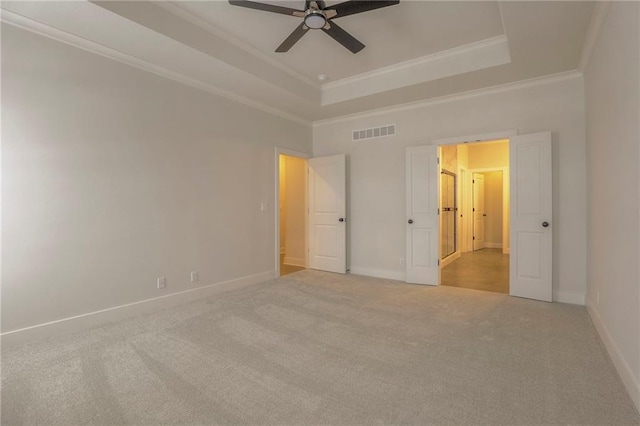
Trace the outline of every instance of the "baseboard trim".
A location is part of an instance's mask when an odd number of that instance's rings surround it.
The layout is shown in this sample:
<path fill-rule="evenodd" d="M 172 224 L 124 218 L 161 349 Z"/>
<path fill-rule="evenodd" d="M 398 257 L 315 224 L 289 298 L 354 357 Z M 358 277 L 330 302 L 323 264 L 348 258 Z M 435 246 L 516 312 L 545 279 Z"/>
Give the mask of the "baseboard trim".
<path fill-rule="evenodd" d="M 500 250 L 503 246 L 502 243 L 489 243 L 485 242 L 485 247 L 488 248 L 500 248 Z"/>
<path fill-rule="evenodd" d="M 591 303 L 587 303 L 587 310 L 594 325 L 618 373 L 638 411 L 640 411 L 640 382 L 634 376 L 631 369 L 623 357 L 614 341 L 611 337 L 598 312 L 594 308 Z"/>
<path fill-rule="evenodd" d="M 458 252 L 454 252 L 454 253 L 441 260 L 440 264 L 440 268 L 444 268 L 445 267 L 454 261 L 460 258 L 462 253 Z"/>
<path fill-rule="evenodd" d="M 80 331 L 89 328 L 147 313 L 153 312 L 163 309 L 197 300 L 202 298 L 266 281 L 275 278 L 275 271 L 268 271 L 257 274 L 198 287 L 153 298 L 70 317 L 6 332 L 0 334 L 1 343 L 3 348 L 10 348 L 47 338 Z"/>
<path fill-rule="evenodd" d="M 406 276 L 405 272 L 401 271 L 397 271 L 387 270 L 356 267 L 351 266 L 350 271 L 351 274 L 367 276 L 395 280 L 402 281 L 406 281 Z"/>
<path fill-rule="evenodd" d="M 574 292 L 558 291 L 554 291 L 552 297 L 554 302 L 558 302 L 563 303 L 581 305 L 585 305 L 585 294 L 583 293 Z"/>
<path fill-rule="evenodd" d="M 288 257 L 285 256 L 283 262 L 285 265 L 301 267 L 306 267 L 305 260 L 305 259 L 298 258 Z"/>

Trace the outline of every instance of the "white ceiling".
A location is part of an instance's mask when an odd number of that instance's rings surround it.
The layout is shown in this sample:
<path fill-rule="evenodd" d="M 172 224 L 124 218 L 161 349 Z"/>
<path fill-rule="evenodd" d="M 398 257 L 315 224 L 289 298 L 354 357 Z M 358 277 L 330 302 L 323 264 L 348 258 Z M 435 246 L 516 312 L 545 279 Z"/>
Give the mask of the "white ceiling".
<path fill-rule="evenodd" d="M 248 43 L 289 67 L 311 79 L 316 79 L 319 74 L 326 74 L 333 80 L 341 79 L 455 47 L 504 34 L 498 2 L 426 2 L 406 1 L 399 4 L 334 20 L 342 27 L 367 46 L 364 50 L 354 55 L 321 31 L 310 31 L 287 53 L 274 53 L 275 49 L 293 30 L 301 22 L 299 18 L 231 6 L 225 2 L 186 1 L 175 4 L 176 6 L 201 18 L 231 35 Z M 304 8 L 304 0 L 294 0 L 285 2 L 267 2 L 297 9 Z M 327 1 L 327 5 L 340 3 L 336 1 Z"/>
<path fill-rule="evenodd" d="M 300 22 L 298 18 L 232 6 L 225 1 L 163 2 L 2 2 L 3 22 L 20 26 L 207 90 L 291 117 L 312 121 L 495 86 L 577 69 L 595 3 L 578 1 L 560 2 L 521 1 L 513 2 L 446 2 L 401 0 L 401 4 L 339 19 L 338 24 L 368 46 L 355 56 L 321 31 L 310 31 L 287 53 L 274 53 L 275 49 Z M 270 2 L 302 10 L 303 0 Z M 325 73 L 331 79 L 322 85 L 316 77 Z"/>

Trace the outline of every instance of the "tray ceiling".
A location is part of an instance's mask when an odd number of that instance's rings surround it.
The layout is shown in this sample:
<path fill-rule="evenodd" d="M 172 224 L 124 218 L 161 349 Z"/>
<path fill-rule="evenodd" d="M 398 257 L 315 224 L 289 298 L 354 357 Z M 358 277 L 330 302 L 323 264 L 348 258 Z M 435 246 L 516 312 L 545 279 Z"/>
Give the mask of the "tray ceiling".
<path fill-rule="evenodd" d="M 225 1 L 169 2 L 2 2 L 2 23 L 19 26 L 206 90 L 302 121 L 313 121 L 535 78 L 577 69 L 594 8 L 594 2 L 441 2 L 404 0 L 398 5 L 342 18 L 338 23 L 368 47 L 355 56 L 320 31 L 311 31 L 287 53 L 274 53 L 275 48 L 299 23 L 298 18 L 231 6 Z M 267 2 L 302 9 L 304 1 Z M 321 84 L 316 77 L 320 74 L 328 74 L 329 80 Z"/>

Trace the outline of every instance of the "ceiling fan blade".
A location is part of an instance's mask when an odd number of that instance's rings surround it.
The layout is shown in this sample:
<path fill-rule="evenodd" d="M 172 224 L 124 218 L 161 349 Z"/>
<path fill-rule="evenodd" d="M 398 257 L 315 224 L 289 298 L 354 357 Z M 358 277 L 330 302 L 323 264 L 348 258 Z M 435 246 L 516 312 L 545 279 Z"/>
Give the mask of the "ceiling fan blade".
<path fill-rule="evenodd" d="M 331 20 L 329 29 L 323 28 L 322 30 L 349 50 L 354 54 L 358 52 L 366 46 L 332 21 Z"/>
<path fill-rule="evenodd" d="M 353 1 L 348 1 L 334 5 L 329 6 L 324 10 L 335 10 L 337 14 L 336 18 L 355 14 L 365 12 L 376 9 L 399 4 L 399 0 L 384 1 L 380 0 L 362 1 L 351 0 Z"/>
<path fill-rule="evenodd" d="M 292 32 L 275 51 L 280 53 L 289 51 L 294 44 L 299 41 L 302 37 L 309 29 L 303 22 Z"/>
<path fill-rule="evenodd" d="M 293 16 L 300 16 L 301 12 L 303 17 L 305 11 L 268 4 L 250 1 L 244 0 L 229 0 L 229 4 L 236 6 L 265 11 L 275 13 Z"/>

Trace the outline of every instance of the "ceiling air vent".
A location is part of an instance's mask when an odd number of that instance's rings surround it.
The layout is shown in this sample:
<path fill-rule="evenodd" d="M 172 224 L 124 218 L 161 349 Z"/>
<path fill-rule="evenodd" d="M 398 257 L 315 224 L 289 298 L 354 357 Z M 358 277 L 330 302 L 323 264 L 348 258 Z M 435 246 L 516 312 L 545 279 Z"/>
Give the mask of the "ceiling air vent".
<path fill-rule="evenodd" d="M 352 140 L 355 141 L 377 138 L 393 136 L 396 134 L 396 125 L 392 124 L 374 128 L 363 129 L 359 130 L 354 130 L 352 134 Z"/>

